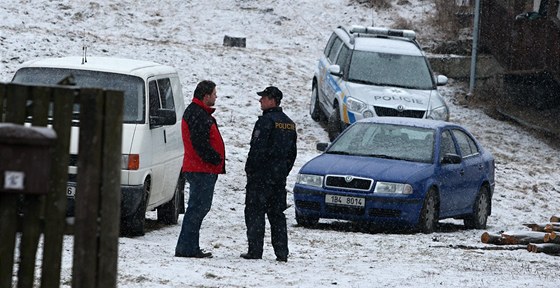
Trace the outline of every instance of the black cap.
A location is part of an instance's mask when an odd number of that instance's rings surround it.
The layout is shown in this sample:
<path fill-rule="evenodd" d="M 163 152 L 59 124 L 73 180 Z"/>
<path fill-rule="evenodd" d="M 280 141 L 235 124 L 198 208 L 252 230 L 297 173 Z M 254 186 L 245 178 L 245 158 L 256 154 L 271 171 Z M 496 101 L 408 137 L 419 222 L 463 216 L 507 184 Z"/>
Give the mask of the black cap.
<path fill-rule="evenodd" d="M 283 94 L 277 87 L 273 86 L 266 87 L 263 91 L 257 92 L 257 95 L 262 96 L 266 96 L 277 100 L 281 100 L 283 96 Z"/>

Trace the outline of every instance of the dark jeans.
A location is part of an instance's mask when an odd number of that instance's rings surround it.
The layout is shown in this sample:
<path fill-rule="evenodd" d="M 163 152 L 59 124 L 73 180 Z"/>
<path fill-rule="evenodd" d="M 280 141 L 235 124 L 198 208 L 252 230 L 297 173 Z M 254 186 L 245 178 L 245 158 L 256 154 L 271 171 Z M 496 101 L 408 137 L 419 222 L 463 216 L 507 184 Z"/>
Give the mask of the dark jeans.
<path fill-rule="evenodd" d="M 246 188 L 245 213 L 245 220 L 247 228 L 248 248 L 248 253 L 254 256 L 262 257 L 263 251 L 265 228 L 265 213 L 268 218 L 271 229 L 271 239 L 276 257 L 286 258 L 289 252 L 288 247 L 288 241 L 286 219 L 284 212 L 286 208 L 286 196 L 285 183 L 272 183 L 268 181 L 254 181 L 248 180 L 248 184 Z"/>
<path fill-rule="evenodd" d="M 182 226 L 175 252 L 181 255 L 195 255 L 200 250 L 199 243 L 199 233 L 202 222 L 204 218 L 210 210 L 212 202 L 215 184 L 218 176 L 217 174 L 199 173 L 192 173 L 188 172 L 184 174 L 186 179 L 189 183 L 189 194 L 188 205 L 184 214 Z"/>

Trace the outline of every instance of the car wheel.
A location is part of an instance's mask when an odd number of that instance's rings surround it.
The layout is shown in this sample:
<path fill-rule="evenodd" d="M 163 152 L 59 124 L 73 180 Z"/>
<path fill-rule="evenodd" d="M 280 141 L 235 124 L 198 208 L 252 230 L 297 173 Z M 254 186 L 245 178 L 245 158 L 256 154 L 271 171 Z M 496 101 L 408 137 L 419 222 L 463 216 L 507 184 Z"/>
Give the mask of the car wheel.
<path fill-rule="evenodd" d="M 146 179 L 143 186 L 143 196 L 140 204 L 136 211 L 131 215 L 123 218 L 121 222 L 121 233 L 125 236 L 143 236 L 145 233 L 145 217 L 150 190 L 150 180 Z"/>
<path fill-rule="evenodd" d="M 307 217 L 302 215 L 296 211 L 296 221 L 298 225 L 305 227 L 312 227 L 318 224 L 319 218 L 311 217 Z"/>
<path fill-rule="evenodd" d="M 312 94 L 310 102 L 310 112 L 311 118 L 315 121 L 320 121 L 321 117 L 321 112 L 319 104 L 318 90 L 316 85 L 313 85 L 312 92 Z"/>
<path fill-rule="evenodd" d="M 433 233 L 437 225 L 439 218 L 438 207 L 437 202 L 436 191 L 432 188 L 425 197 L 422 209 L 420 213 L 420 217 L 418 227 L 420 232 L 428 234 Z"/>
<path fill-rule="evenodd" d="M 337 105 L 334 110 L 332 114 L 329 117 L 328 121 L 327 130 L 330 141 L 333 141 L 342 131 L 341 127 L 340 112 L 338 105 Z"/>
<path fill-rule="evenodd" d="M 181 194 L 183 191 L 180 187 L 184 187 L 181 183 L 182 177 L 179 176 L 175 189 L 173 198 L 168 202 L 162 205 L 157 208 L 157 216 L 158 222 L 169 225 L 170 224 L 178 224 L 178 217 L 180 213 L 179 208 L 180 208 Z"/>
<path fill-rule="evenodd" d="M 468 217 L 464 218 L 464 224 L 466 228 L 473 229 L 485 229 L 486 227 L 490 209 L 490 199 L 487 187 L 481 187 L 480 191 L 473 208 L 473 214 Z"/>

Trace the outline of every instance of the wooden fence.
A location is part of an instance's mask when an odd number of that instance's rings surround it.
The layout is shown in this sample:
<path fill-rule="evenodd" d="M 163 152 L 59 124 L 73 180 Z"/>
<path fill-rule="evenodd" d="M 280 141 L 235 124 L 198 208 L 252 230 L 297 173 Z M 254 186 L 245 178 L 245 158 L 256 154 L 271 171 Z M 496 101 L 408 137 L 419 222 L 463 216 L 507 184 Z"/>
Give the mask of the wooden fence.
<path fill-rule="evenodd" d="M 57 133 L 52 153 L 48 190 L 45 194 L 22 194 L 0 191 L 0 287 L 60 287 L 64 231 L 68 229 L 66 221 L 66 195 L 70 142 L 74 106 L 78 105 L 80 126 L 79 141 L 77 188 L 73 235 L 74 244 L 72 274 L 72 287 L 116 287 L 120 214 L 120 183 L 123 92 L 94 89 L 81 89 L 64 86 L 42 87 L 0 83 L 0 122 L 51 128 Z M 38 247 L 42 247 L 42 264 L 37 259 Z M 36 266 L 41 266 L 41 275 L 35 275 Z M 41 162 L 28 164 L 41 169 Z M 16 254 L 20 258 L 15 261 Z"/>

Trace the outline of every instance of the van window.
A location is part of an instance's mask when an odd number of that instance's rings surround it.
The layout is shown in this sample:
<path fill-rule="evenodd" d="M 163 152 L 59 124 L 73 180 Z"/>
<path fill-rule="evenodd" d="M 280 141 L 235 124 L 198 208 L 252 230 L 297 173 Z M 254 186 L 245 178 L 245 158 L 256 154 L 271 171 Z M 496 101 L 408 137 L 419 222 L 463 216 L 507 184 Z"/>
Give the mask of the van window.
<path fill-rule="evenodd" d="M 149 81 L 149 88 L 150 110 L 150 114 L 153 115 L 155 110 L 163 109 L 174 110 L 175 108 L 174 100 L 173 95 L 173 90 L 171 86 L 170 78 L 162 78 L 164 79 L 153 80 Z"/>
<path fill-rule="evenodd" d="M 55 85 L 59 83 L 63 80 L 73 78 L 70 82 L 74 82 L 76 86 L 87 88 L 97 88 L 120 91 L 124 91 L 124 100 L 123 123 L 145 123 L 145 96 L 144 82 L 141 78 L 129 75 L 96 71 L 58 68 L 28 67 L 19 69 L 14 76 L 12 82 L 22 84 L 49 85 Z M 75 112 L 79 112 L 79 106 L 75 105 Z"/>

